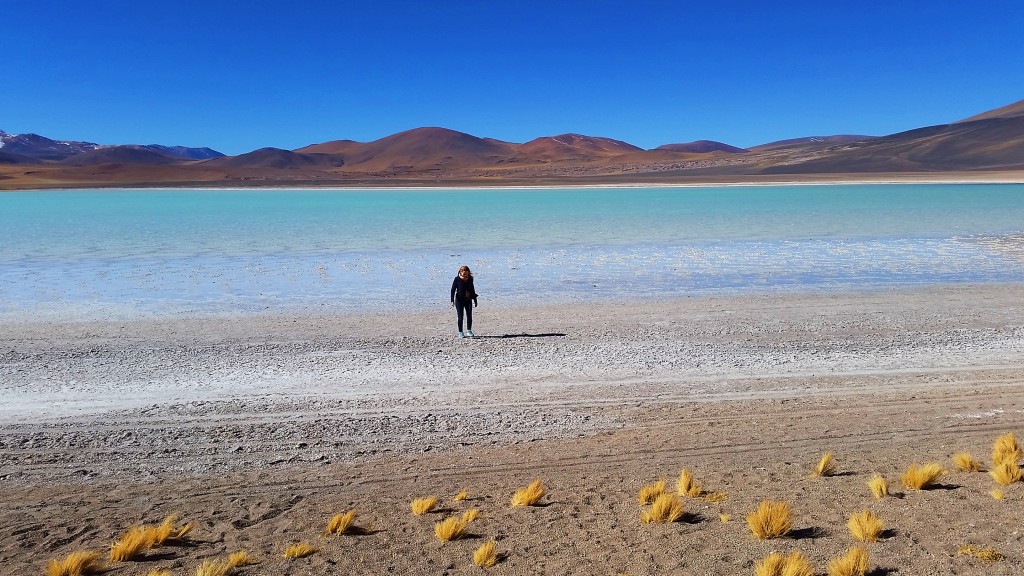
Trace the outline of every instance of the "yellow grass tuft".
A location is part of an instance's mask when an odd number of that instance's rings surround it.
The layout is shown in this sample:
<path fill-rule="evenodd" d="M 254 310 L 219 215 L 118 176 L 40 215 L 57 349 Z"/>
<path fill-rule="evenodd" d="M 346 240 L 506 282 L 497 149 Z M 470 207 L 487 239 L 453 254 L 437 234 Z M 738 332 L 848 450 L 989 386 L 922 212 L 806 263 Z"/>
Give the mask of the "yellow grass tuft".
<path fill-rule="evenodd" d="M 437 505 L 437 498 L 433 496 L 421 498 L 412 501 L 410 505 L 413 513 L 416 515 L 423 515 L 435 509 Z"/>
<path fill-rule="evenodd" d="M 847 524 L 853 539 L 863 542 L 877 542 L 885 524 L 874 514 L 869 510 L 865 509 L 860 512 L 852 514 Z"/>
<path fill-rule="evenodd" d="M 993 446 L 992 459 L 994 466 L 1008 462 L 1013 463 L 1018 463 L 1024 456 L 1024 452 L 1018 444 L 1013 433 L 1011 432 L 997 438 Z"/>
<path fill-rule="evenodd" d="M 966 472 L 979 472 L 981 469 L 981 462 L 977 461 L 969 452 L 961 452 L 953 455 L 952 458 L 957 469 Z"/>
<path fill-rule="evenodd" d="M 285 549 L 284 557 L 291 559 L 303 558 L 319 551 L 309 544 L 304 542 L 300 542 L 291 545 Z"/>
<path fill-rule="evenodd" d="M 876 499 L 880 499 L 888 495 L 888 483 L 885 478 L 878 474 L 875 474 L 867 483 L 867 485 Z"/>
<path fill-rule="evenodd" d="M 836 468 L 833 456 L 831 453 L 825 453 L 821 458 L 813 471 L 813 476 L 820 477 L 826 477 L 834 475 L 836 472 Z"/>
<path fill-rule="evenodd" d="M 99 562 L 100 553 L 89 551 L 78 551 L 70 554 L 62 560 L 50 560 L 47 567 L 47 576 L 84 576 L 101 572 L 103 569 Z"/>
<path fill-rule="evenodd" d="M 729 514 L 720 514 L 719 516 L 722 523 L 728 523 L 731 519 L 731 515 Z"/>
<path fill-rule="evenodd" d="M 461 518 L 455 517 L 451 517 L 443 521 L 435 524 L 435 535 L 441 542 L 446 542 L 460 538 L 464 535 L 467 527 L 467 522 Z"/>
<path fill-rule="evenodd" d="M 1002 490 L 996 489 L 993 490 L 988 493 L 995 499 L 1000 500 L 1004 499 L 1005 496 Z"/>
<path fill-rule="evenodd" d="M 836 558 L 831 561 L 828 566 L 827 571 L 828 576 L 864 576 L 867 572 L 869 560 L 868 552 L 866 547 L 861 546 L 849 549 L 845 555 Z"/>
<path fill-rule="evenodd" d="M 638 501 L 640 505 L 647 505 L 654 501 L 655 499 L 666 491 L 666 482 L 663 478 L 652 484 L 646 485 L 642 487 L 638 495 Z"/>
<path fill-rule="evenodd" d="M 690 470 L 683 468 L 677 481 L 677 491 L 680 496 L 695 498 L 700 496 L 703 492 L 702 487 L 696 483 Z"/>
<path fill-rule="evenodd" d="M 229 555 L 228 562 L 233 568 L 235 567 L 248 565 L 254 562 L 246 550 L 240 550 Z"/>
<path fill-rule="evenodd" d="M 644 523 L 668 523 L 675 522 L 684 515 L 684 503 L 677 495 L 667 492 L 657 496 L 649 509 L 645 510 L 641 513 L 641 521 Z"/>
<path fill-rule="evenodd" d="M 753 534 L 760 539 L 780 538 L 786 536 L 792 528 L 792 514 L 789 504 L 783 501 L 775 502 L 764 500 L 760 504 L 757 510 L 747 516 L 746 521 Z"/>
<path fill-rule="evenodd" d="M 153 543 L 154 534 L 153 530 L 144 526 L 136 526 L 131 528 L 118 540 L 112 544 L 109 556 L 110 562 L 123 562 L 137 559 L 142 556 L 143 552 L 152 547 Z"/>
<path fill-rule="evenodd" d="M 234 567 L 229 562 L 214 560 L 206 560 L 196 569 L 196 576 L 226 576 L 231 573 Z"/>
<path fill-rule="evenodd" d="M 473 563 L 478 566 L 487 568 L 492 567 L 497 564 L 496 541 L 491 540 L 477 548 L 473 555 Z"/>
<path fill-rule="evenodd" d="M 1008 486 L 1016 482 L 1020 481 L 1022 477 L 1022 473 L 1019 465 L 1014 462 L 1007 461 L 994 465 L 988 474 L 999 484 L 1003 486 Z"/>
<path fill-rule="evenodd" d="M 545 494 L 545 490 L 539 478 L 525 488 L 521 488 L 514 493 L 511 503 L 511 507 L 523 507 L 535 505 Z"/>
<path fill-rule="evenodd" d="M 473 521 L 477 519 L 479 515 L 479 509 L 474 508 L 469 510 L 465 511 L 462 516 L 462 520 L 468 523 Z"/>
<path fill-rule="evenodd" d="M 194 527 L 191 523 L 180 526 L 177 525 L 178 518 L 177 514 L 171 514 L 165 518 L 161 524 L 153 527 L 147 527 L 152 541 L 151 547 L 159 546 L 171 542 L 179 542 L 184 540 L 186 535 L 191 532 Z"/>
<path fill-rule="evenodd" d="M 467 499 L 468 499 L 468 492 L 464 490 L 463 490 L 454 497 L 453 501 L 459 502 L 457 501 L 463 501 Z"/>
<path fill-rule="evenodd" d="M 723 492 L 703 492 L 703 498 L 710 503 L 719 503 L 727 499 L 727 494 Z"/>
<path fill-rule="evenodd" d="M 337 514 L 330 519 L 325 530 L 325 534 L 344 534 L 352 525 L 357 514 L 356 510 L 350 510 L 343 514 Z"/>
<path fill-rule="evenodd" d="M 813 576 L 814 572 L 813 566 L 810 563 L 800 552 L 795 551 L 786 556 L 780 553 L 772 553 L 761 562 L 755 565 L 755 576 Z"/>
<path fill-rule="evenodd" d="M 1004 555 L 992 548 L 985 548 L 967 544 L 963 544 L 958 550 L 958 555 L 968 555 L 990 562 L 999 561 L 1004 559 Z"/>
<path fill-rule="evenodd" d="M 947 472 L 940 464 L 931 463 L 920 466 L 916 464 L 911 465 L 908 469 L 901 477 L 901 483 L 905 488 L 915 490 L 924 490 L 932 487 L 939 478 Z"/>

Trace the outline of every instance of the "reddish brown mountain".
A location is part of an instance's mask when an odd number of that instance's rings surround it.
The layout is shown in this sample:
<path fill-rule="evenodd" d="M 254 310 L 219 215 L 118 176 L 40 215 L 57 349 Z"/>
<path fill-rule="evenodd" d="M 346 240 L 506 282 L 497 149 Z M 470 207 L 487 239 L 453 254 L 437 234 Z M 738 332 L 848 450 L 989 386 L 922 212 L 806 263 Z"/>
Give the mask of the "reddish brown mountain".
<path fill-rule="evenodd" d="M 522 154 L 542 157 L 561 158 L 576 158 L 583 157 L 588 158 L 613 156 L 633 152 L 643 151 L 643 149 L 625 142 L 609 138 L 585 136 L 578 134 L 562 134 L 562 135 L 538 138 L 517 146 L 516 150 Z"/>
<path fill-rule="evenodd" d="M 347 169 L 369 172 L 402 170 L 409 171 L 433 171 L 471 166 L 491 166 L 510 156 L 512 152 L 509 144 L 480 138 L 446 128 L 426 127 L 401 132 L 363 145 L 345 154 Z"/>

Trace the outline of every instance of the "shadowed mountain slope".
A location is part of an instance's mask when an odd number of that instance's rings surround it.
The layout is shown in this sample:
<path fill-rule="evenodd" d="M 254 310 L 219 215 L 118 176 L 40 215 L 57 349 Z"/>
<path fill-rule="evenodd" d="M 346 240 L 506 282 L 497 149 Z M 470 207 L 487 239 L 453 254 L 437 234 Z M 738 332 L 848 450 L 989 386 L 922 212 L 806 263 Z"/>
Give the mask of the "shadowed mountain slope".
<path fill-rule="evenodd" d="M 1005 118 L 995 118 L 922 128 L 843 146 L 824 156 L 804 162 L 766 168 L 763 173 L 793 173 L 941 171 L 1011 169 L 1024 169 L 1024 116 Z"/>
<path fill-rule="evenodd" d="M 719 142 L 707 140 L 700 140 L 689 143 L 669 144 L 659 146 L 654 150 L 666 150 L 675 152 L 692 153 L 708 153 L 715 152 L 738 153 L 744 153 L 748 150 Z"/>
<path fill-rule="evenodd" d="M 1010 118 L 1024 116 L 1024 99 L 1012 104 L 974 116 L 961 120 L 955 123 L 962 123 L 995 118 Z"/>

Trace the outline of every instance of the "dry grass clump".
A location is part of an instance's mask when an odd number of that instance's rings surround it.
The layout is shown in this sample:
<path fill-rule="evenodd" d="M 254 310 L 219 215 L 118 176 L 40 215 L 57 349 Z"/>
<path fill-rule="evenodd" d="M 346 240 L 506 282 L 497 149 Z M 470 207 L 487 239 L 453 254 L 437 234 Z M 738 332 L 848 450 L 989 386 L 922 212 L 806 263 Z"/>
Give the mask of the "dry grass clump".
<path fill-rule="evenodd" d="M 828 576 L 864 576 L 867 572 L 869 560 L 868 552 L 866 547 L 860 546 L 848 550 L 846 554 L 836 558 L 831 561 L 828 566 L 827 571 Z"/>
<path fill-rule="evenodd" d="M 924 490 L 933 486 L 938 479 L 947 472 L 940 464 L 931 463 L 920 466 L 916 464 L 911 465 L 908 469 L 901 477 L 901 483 L 905 488 L 915 490 Z"/>
<path fill-rule="evenodd" d="M 652 484 L 646 485 L 642 487 L 638 495 L 638 503 L 641 505 L 647 505 L 654 501 L 659 496 L 666 492 L 666 482 L 663 478 Z"/>
<path fill-rule="evenodd" d="M 719 515 L 721 523 L 728 523 L 731 519 L 731 515 L 729 514 L 721 514 Z"/>
<path fill-rule="evenodd" d="M 1018 444 L 1013 433 L 1007 433 L 1000 437 L 994 442 L 992 456 L 992 461 L 994 465 L 998 465 L 1008 462 L 1017 464 L 1024 456 L 1024 452 Z"/>
<path fill-rule="evenodd" d="M 695 482 L 693 475 L 689 469 L 683 468 L 677 481 L 677 491 L 680 496 L 695 498 L 700 496 L 703 492 L 702 488 L 699 484 Z"/>
<path fill-rule="evenodd" d="M 77 551 L 70 554 L 62 560 L 51 559 L 47 567 L 47 576 L 83 576 L 100 573 L 104 568 L 99 562 L 100 553 L 91 551 Z"/>
<path fill-rule="evenodd" d="M 797 550 L 786 556 L 780 553 L 772 553 L 762 561 L 755 565 L 755 576 L 813 576 L 814 569 L 810 562 Z"/>
<path fill-rule="evenodd" d="M 443 521 L 435 524 L 435 535 L 440 541 L 445 542 L 460 538 L 465 534 L 468 522 L 458 517 L 451 517 Z"/>
<path fill-rule="evenodd" d="M 492 540 L 485 543 L 476 549 L 473 555 L 473 563 L 478 566 L 486 568 L 492 567 L 497 564 L 496 541 Z"/>
<path fill-rule="evenodd" d="M 206 560 L 196 569 L 196 576 L 226 576 L 231 573 L 234 568 L 229 562 L 214 560 Z"/>
<path fill-rule="evenodd" d="M 150 531 L 152 542 L 151 547 L 159 546 L 164 544 L 181 542 L 185 540 L 185 536 L 191 532 L 195 525 L 190 523 L 179 526 L 177 524 L 178 516 L 174 513 L 165 518 L 160 525 L 146 529 Z"/>
<path fill-rule="evenodd" d="M 463 501 L 467 499 L 468 499 L 468 492 L 464 490 L 463 490 L 454 497 L 453 501 L 459 502 L 457 501 Z"/>
<path fill-rule="evenodd" d="M 251 564 L 253 561 L 247 551 L 243 550 L 238 551 L 230 554 L 228 558 L 228 562 L 233 568 L 236 567 Z"/>
<path fill-rule="evenodd" d="M 865 509 L 860 512 L 852 514 L 847 524 L 853 539 L 863 542 L 877 542 L 885 524 L 873 513 L 869 510 Z"/>
<path fill-rule="evenodd" d="M 540 479 L 537 479 L 528 486 L 517 490 L 514 494 L 511 503 L 511 507 L 525 507 L 534 505 L 545 495 L 545 489 L 542 484 Z"/>
<path fill-rule="evenodd" d="M 437 498 L 433 496 L 421 498 L 412 501 L 410 505 L 413 513 L 419 516 L 427 513 L 435 509 L 437 505 Z"/>
<path fill-rule="evenodd" d="M 683 516 L 684 512 L 684 503 L 677 495 L 665 492 L 661 494 L 655 499 L 650 508 L 641 512 L 640 518 L 643 523 L 668 523 L 675 522 Z"/>
<path fill-rule="evenodd" d="M 119 539 L 112 544 L 109 556 L 110 562 L 123 562 L 137 559 L 142 556 L 143 552 L 148 549 L 153 545 L 153 533 L 144 526 L 136 526 L 131 528 Z"/>
<path fill-rule="evenodd" d="M 1005 495 L 1002 490 L 996 489 L 993 490 L 988 493 L 995 499 L 1000 500 L 1004 499 Z"/>
<path fill-rule="evenodd" d="M 474 508 L 469 510 L 465 511 L 462 516 L 462 520 L 468 523 L 476 520 L 480 513 L 479 509 Z"/>
<path fill-rule="evenodd" d="M 767 539 L 780 538 L 786 536 L 792 528 L 792 515 L 790 505 L 783 501 L 776 502 L 765 500 L 760 503 L 757 510 L 750 514 L 746 518 L 748 526 L 754 535 L 760 539 Z"/>
<path fill-rule="evenodd" d="M 350 510 L 343 514 L 337 514 L 330 519 L 325 530 L 325 534 L 344 534 L 352 525 L 357 514 L 356 510 Z"/>
<path fill-rule="evenodd" d="M 1020 467 L 1016 462 L 1005 461 L 995 465 L 988 473 L 997 483 L 1003 486 L 1008 486 L 1021 480 L 1022 474 Z"/>
<path fill-rule="evenodd" d="M 703 497 L 707 502 L 712 503 L 719 503 L 723 501 L 727 498 L 727 494 L 723 492 L 704 492 Z"/>
<path fill-rule="evenodd" d="M 963 544 L 958 550 L 958 555 L 967 555 L 975 557 L 982 560 L 990 562 L 999 561 L 1004 559 L 1004 555 L 992 548 L 988 548 L 980 547 L 968 544 Z"/>
<path fill-rule="evenodd" d="M 888 483 L 883 476 L 876 474 L 866 483 L 870 491 L 876 499 L 880 499 L 888 495 Z"/>
<path fill-rule="evenodd" d="M 981 469 L 981 462 L 977 460 L 968 452 L 960 452 L 953 455 L 952 458 L 957 469 L 966 472 L 979 472 Z"/>
<path fill-rule="evenodd" d="M 300 542 L 290 545 L 284 552 L 284 557 L 292 559 L 302 558 L 313 554 L 318 551 L 316 548 L 305 542 Z"/>
<path fill-rule="evenodd" d="M 834 475 L 836 472 L 836 468 L 833 456 L 831 453 L 825 453 L 821 458 L 813 471 L 813 476 L 820 477 L 826 477 Z"/>

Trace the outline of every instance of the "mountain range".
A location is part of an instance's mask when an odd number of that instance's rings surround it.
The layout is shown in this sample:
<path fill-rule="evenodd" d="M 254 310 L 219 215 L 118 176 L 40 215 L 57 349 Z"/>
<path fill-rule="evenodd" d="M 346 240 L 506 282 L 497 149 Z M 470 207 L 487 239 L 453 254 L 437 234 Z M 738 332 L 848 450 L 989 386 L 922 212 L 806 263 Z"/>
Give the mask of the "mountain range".
<path fill-rule="evenodd" d="M 560 184 L 716 181 L 749 181 L 853 175 L 959 174 L 1024 171 L 1024 100 L 948 124 L 924 127 L 886 136 L 838 135 L 796 138 L 743 148 L 709 140 L 666 144 L 647 150 L 616 139 L 575 134 L 540 137 L 524 143 L 512 143 L 437 127 L 416 128 L 369 142 L 334 140 L 294 149 L 264 148 L 229 157 L 212 149 L 157 145 L 101 145 L 91 142 L 59 141 L 34 134 L 13 135 L 0 131 L 0 190 L 82 186 L 387 185 L 443 183 L 460 184 Z"/>

